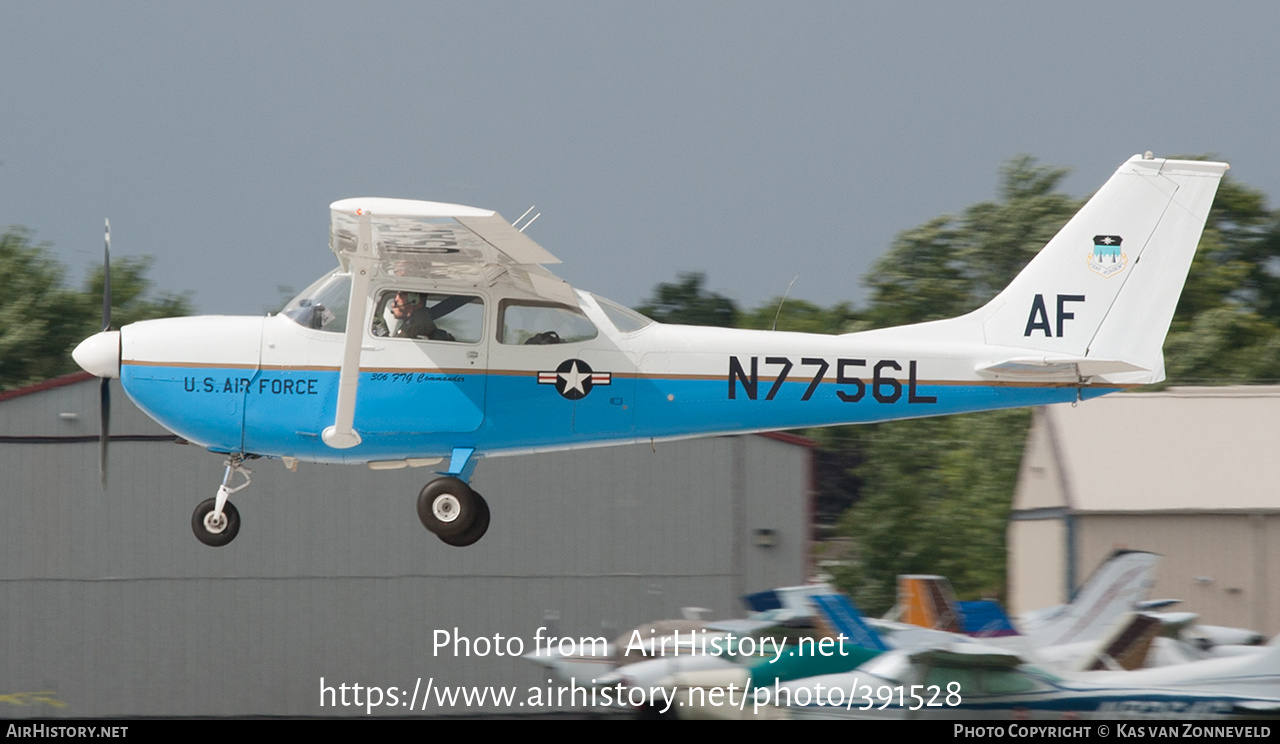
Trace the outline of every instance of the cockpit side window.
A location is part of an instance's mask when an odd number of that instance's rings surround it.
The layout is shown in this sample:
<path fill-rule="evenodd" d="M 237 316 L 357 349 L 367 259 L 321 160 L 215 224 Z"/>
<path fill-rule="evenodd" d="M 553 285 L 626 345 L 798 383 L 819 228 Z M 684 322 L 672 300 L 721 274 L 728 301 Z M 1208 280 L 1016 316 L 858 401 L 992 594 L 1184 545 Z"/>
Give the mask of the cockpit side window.
<path fill-rule="evenodd" d="M 305 290 L 287 304 L 281 314 L 307 328 L 329 332 L 343 333 L 346 329 L 350 291 L 350 275 L 333 272 L 323 277 Z"/>
<path fill-rule="evenodd" d="M 593 323 L 580 311 L 572 307 L 552 303 L 506 300 L 501 303 L 498 340 L 503 344 L 518 345 L 536 345 L 574 343 L 594 339 L 598 332 Z"/>
<path fill-rule="evenodd" d="M 379 293 L 370 330 L 373 336 L 468 343 L 475 343 L 481 341 L 483 324 L 483 299 L 477 296 L 444 294 L 397 289 L 391 289 Z"/>

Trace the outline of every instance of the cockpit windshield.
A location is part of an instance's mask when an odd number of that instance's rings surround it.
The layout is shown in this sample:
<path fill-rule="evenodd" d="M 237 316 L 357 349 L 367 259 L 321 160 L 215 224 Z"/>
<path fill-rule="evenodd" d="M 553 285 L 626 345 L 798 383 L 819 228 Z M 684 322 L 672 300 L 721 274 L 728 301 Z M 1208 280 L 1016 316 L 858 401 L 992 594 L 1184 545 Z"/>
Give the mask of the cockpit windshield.
<path fill-rule="evenodd" d="M 334 271 L 317 281 L 288 303 L 280 313 L 305 327 L 322 331 L 340 333 L 345 332 L 350 294 L 350 275 Z"/>
<path fill-rule="evenodd" d="M 654 323 L 651 319 L 637 312 L 597 295 L 592 294 L 599 307 L 620 332 L 627 333 L 638 330 Z"/>

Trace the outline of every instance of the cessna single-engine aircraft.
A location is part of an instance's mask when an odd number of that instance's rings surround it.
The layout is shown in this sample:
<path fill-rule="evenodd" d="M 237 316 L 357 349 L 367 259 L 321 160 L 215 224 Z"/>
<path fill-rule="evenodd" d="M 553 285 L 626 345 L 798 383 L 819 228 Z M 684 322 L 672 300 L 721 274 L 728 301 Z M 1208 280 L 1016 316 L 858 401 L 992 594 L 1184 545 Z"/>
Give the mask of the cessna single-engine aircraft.
<path fill-rule="evenodd" d="M 227 497 L 249 485 L 248 459 L 368 464 L 372 469 L 432 465 L 439 474 L 417 496 L 422 524 L 452 546 L 472 545 L 489 528 L 490 507 L 468 484 L 479 458 L 694 436 L 879 421 L 1080 400 L 1164 379 L 1162 344 L 1225 164 L 1157 159 L 1149 154 L 1130 158 L 996 299 L 963 317 L 841 336 L 665 325 L 565 283 L 543 267 L 558 260 L 494 211 L 450 204 L 380 198 L 345 199 L 331 204 L 330 245 L 340 264 L 272 317 L 191 317 L 146 321 L 106 330 L 82 342 L 73 355 L 82 368 L 102 378 L 117 378 L 140 409 L 184 439 L 227 457 L 226 473 L 216 496 L 198 505 L 191 526 L 205 545 L 227 545 L 237 534 L 240 516 Z"/>

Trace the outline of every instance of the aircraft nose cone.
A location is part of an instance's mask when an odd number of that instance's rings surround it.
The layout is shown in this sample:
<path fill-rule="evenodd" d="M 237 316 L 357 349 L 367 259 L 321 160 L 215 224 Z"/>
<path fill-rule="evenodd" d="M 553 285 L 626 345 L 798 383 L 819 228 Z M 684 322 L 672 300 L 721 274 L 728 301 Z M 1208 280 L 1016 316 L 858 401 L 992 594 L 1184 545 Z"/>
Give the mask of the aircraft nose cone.
<path fill-rule="evenodd" d="M 120 366 L 120 331 L 103 331 L 83 340 L 72 352 L 73 359 L 84 370 L 100 378 L 119 378 Z"/>

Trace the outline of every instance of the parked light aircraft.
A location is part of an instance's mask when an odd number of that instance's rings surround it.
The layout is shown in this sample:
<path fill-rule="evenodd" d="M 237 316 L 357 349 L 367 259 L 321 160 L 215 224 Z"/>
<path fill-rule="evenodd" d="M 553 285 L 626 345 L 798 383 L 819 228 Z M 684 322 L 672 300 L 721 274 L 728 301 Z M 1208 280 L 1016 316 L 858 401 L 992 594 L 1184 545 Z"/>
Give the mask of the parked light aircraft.
<path fill-rule="evenodd" d="M 1197 625 L 1198 615 L 1192 612 L 1154 612 L 1150 609 L 1179 603 L 1176 599 L 1147 600 L 1160 556 L 1146 551 L 1116 550 L 1096 569 L 1066 604 L 1023 613 L 1015 629 L 995 602 L 957 602 L 948 579 L 938 576 L 902 575 L 898 577 L 898 603 L 886 618 L 866 620 L 896 648 L 928 647 L 963 642 L 962 636 L 984 639 L 989 645 L 1015 650 L 1051 670 L 1072 671 L 1169 666 L 1201 660 L 1258 653 L 1266 637 L 1248 629 Z"/>
<path fill-rule="evenodd" d="M 1161 347 L 1225 164 L 1157 159 L 1148 154 L 1130 159 L 1002 292 L 985 306 L 958 318 L 841 336 L 661 325 L 607 300 L 575 289 L 543 267 L 558 260 L 496 212 L 459 205 L 380 198 L 347 199 L 331 204 L 331 245 L 340 265 L 271 317 L 182 317 L 133 323 L 117 331 L 106 330 L 82 342 L 73 355 L 82 368 L 102 378 L 117 378 L 140 409 L 187 441 L 227 456 L 223 483 L 193 514 L 192 529 L 205 545 L 226 545 L 238 534 L 240 517 L 228 496 L 250 484 L 246 461 L 264 456 L 285 462 L 363 463 L 375 469 L 427 465 L 439 473 L 417 496 L 421 522 L 449 545 L 470 545 L 488 530 L 490 507 L 468 484 L 479 458 L 716 434 L 879 421 L 1080 400 L 1164 379 Z"/>
<path fill-rule="evenodd" d="M 960 644 L 890 651 L 871 660 L 854 671 L 790 681 L 756 691 L 755 702 L 781 705 L 794 718 L 997 718 L 1012 719 L 1093 718 L 1112 719 L 1207 719 L 1274 718 L 1280 715 L 1280 646 L 1275 641 L 1257 654 L 1130 671 L 1104 671 L 1055 674 L 1038 667 L 1017 651 L 977 644 Z M 899 699 L 899 690 L 919 691 L 914 697 L 908 692 Z"/>
<path fill-rule="evenodd" d="M 963 602 L 956 600 L 950 582 L 943 576 L 899 575 L 897 583 L 897 603 L 886 618 L 900 622 L 871 621 L 885 632 L 901 631 L 903 624 L 985 638 L 1023 635 L 1033 648 L 1062 647 L 1076 643 L 1093 644 L 1124 615 L 1151 603 L 1146 601 L 1160 556 L 1149 551 L 1115 550 L 1072 595 L 1070 603 L 1036 610 L 1022 615 L 1015 630 L 999 605 L 993 602 Z M 1177 600 L 1160 600 L 1161 606 Z"/>
<path fill-rule="evenodd" d="M 749 692 L 746 680 L 749 676 L 757 686 L 825 673 L 847 671 L 887 649 L 874 630 L 867 626 L 850 600 L 824 584 L 774 588 L 742 597 L 752 609 L 749 618 L 712 621 L 683 619 L 651 621 L 620 635 L 612 644 L 572 646 L 567 654 L 560 648 L 541 648 L 524 656 L 569 685 L 627 690 L 615 699 L 619 707 L 635 707 L 642 717 L 674 715 L 671 694 L 686 686 L 684 675 L 718 672 L 711 677 Z M 800 648 L 822 649 L 822 654 L 796 652 Z"/>
<path fill-rule="evenodd" d="M 1094 571 L 1068 604 L 1035 612 L 1036 626 L 1024 636 L 1015 630 L 995 603 L 956 601 L 949 581 L 940 576 L 899 575 L 897 605 L 891 613 L 897 620 L 865 618 L 849 598 L 824 584 L 778 588 L 742 597 L 753 610 L 747 619 L 690 622 L 686 620 L 658 621 L 624 634 L 610 647 L 566 654 L 547 648 L 525 655 L 567 683 L 605 687 L 639 688 L 627 699 L 645 715 L 670 709 L 671 698 L 650 699 L 646 693 L 675 690 L 679 716 L 737 716 L 741 711 L 697 704 L 700 695 L 690 690 L 770 688 L 777 683 L 850 671 L 882 652 L 945 648 L 971 643 L 1000 648 L 1058 674 L 1151 666 L 1150 653 L 1160 637 L 1196 620 L 1193 613 L 1150 615 L 1133 611 L 1145 605 L 1159 556 L 1145 551 L 1117 550 Z M 1163 650 L 1162 666 L 1208 659 L 1207 654 L 1178 643 Z M 756 644 L 754 654 L 740 654 L 729 638 L 775 639 L 779 645 Z M 803 650 L 801 638 L 828 638 L 830 656 Z"/>

